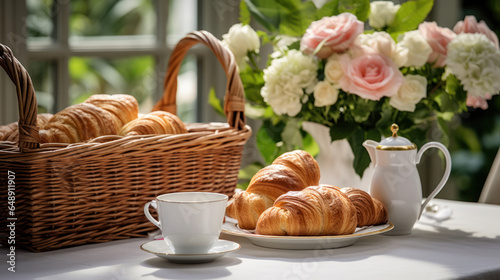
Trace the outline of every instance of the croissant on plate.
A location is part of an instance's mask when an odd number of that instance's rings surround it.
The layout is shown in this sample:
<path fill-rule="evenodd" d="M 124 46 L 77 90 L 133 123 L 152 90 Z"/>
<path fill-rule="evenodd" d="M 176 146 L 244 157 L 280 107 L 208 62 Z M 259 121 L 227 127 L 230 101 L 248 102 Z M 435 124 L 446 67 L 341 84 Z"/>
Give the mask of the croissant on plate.
<path fill-rule="evenodd" d="M 386 209 L 382 203 L 378 199 L 374 198 L 369 194 L 361 189 L 351 188 L 342 188 L 341 191 L 346 194 L 348 198 L 352 201 L 356 208 L 357 220 L 357 227 L 361 227 L 365 226 L 382 224 L 387 223 L 388 219 L 388 214 Z"/>
<path fill-rule="evenodd" d="M 125 136 L 134 135 L 161 134 L 175 134 L 188 133 L 184 123 L 175 115 L 168 112 L 162 111 L 155 111 L 150 113 L 143 115 L 136 119 L 124 125 L 120 131 L 119 130 L 119 135 Z"/>
<path fill-rule="evenodd" d="M 18 128 L 18 122 L 12 122 L 12 123 L 2 126 L 0 126 L 0 141 L 8 141 L 17 142 L 18 140 L 19 133 Z M 48 121 L 48 119 L 53 115 L 49 113 L 42 113 L 37 115 L 37 128 L 42 129 Z"/>
<path fill-rule="evenodd" d="M 263 212 L 258 220 L 255 233 L 265 235 L 292 236 L 346 235 L 354 233 L 357 224 L 356 209 L 354 205 L 348 197 L 339 188 L 325 185 L 319 186 L 311 186 L 306 188 L 301 191 L 292 191 L 282 195 L 274 201 L 274 205 Z"/>
<path fill-rule="evenodd" d="M 44 127 L 40 132 L 40 143 L 76 143 L 86 141 L 104 135 L 117 135 L 123 124 L 137 118 L 138 114 L 138 104 L 133 96 L 119 94 L 117 95 L 97 95 L 91 96 L 88 100 L 83 103 L 70 106 L 52 116 Z"/>
<path fill-rule="evenodd" d="M 280 196 L 290 191 L 299 191 L 309 186 L 319 185 L 320 173 L 319 166 L 314 158 L 307 152 L 301 150 L 297 150 L 280 155 L 272 164 L 258 171 L 252 178 L 246 190 L 235 194 L 230 200 L 226 209 L 226 215 L 237 220 L 239 228 L 252 230 L 255 229 L 258 220 L 262 212 L 273 205 L 276 199 Z"/>

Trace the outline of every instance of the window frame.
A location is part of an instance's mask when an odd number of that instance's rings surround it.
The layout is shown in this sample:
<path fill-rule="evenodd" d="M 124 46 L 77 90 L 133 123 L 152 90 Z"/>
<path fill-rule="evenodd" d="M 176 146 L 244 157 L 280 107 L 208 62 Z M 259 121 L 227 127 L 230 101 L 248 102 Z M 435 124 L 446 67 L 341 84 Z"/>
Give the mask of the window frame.
<path fill-rule="evenodd" d="M 163 93 L 163 79 L 166 72 L 169 57 L 180 37 L 167 36 L 168 9 L 170 1 L 152 0 L 157 16 L 154 40 L 138 41 L 139 36 L 112 36 L 119 41 L 112 44 L 102 44 L 103 37 L 96 38 L 86 37 L 83 46 L 70 45 L 69 19 L 70 15 L 70 1 L 54 1 L 56 6 L 53 21 L 55 27 L 50 40 L 27 40 L 26 16 L 27 12 L 26 1 L 18 1 L 0 0 L 1 13 L 0 42 L 10 46 L 18 60 L 27 67 L 31 61 L 53 61 L 52 69 L 53 73 L 54 103 L 50 111 L 57 112 L 70 105 L 69 94 L 71 79 L 68 67 L 69 59 L 74 56 L 83 57 L 94 57 L 103 59 L 122 58 L 141 56 L 152 56 L 155 64 L 154 72 L 159 81 L 156 84 L 152 97 L 154 101 L 158 101 Z M 197 89 L 196 122 L 217 121 L 224 121 L 207 107 L 208 91 L 212 87 L 216 90 L 218 97 L 223 98 L 219 93 L 224 94 L 226 81 L 225 74 L 221 69 L 214 69 L 213 65 L 219 63 L 208 48 L 195 46 L 188 53 L 196 56 L 197 66 Z M 238 0 L 218 0 L 211 2 L 197 0 L 197 29 L 207 30 L 219 38 L 238 20 Z M 6 75 L 0 75 L 0 124 L 6 124 L 18 120 L 17 97 L 15 93 L 15 87 Z M 214 17 L 214 12 L 219 17 Z"/>

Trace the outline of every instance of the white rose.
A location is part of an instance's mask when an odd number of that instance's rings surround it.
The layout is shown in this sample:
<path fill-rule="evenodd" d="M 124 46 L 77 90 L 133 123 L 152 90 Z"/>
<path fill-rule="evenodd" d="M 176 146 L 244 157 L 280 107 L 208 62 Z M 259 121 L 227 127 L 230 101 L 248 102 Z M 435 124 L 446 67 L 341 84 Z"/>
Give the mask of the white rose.
<path fill-rule="evenodd" d="M 461 33 L 449 42 L 446 62 L 449 69 L 460 81 L 469 96 L 479 97 L 484 98 L 489 95 L 494 94 L 498 94 L 500 90 L 500 51 L 485 35 L 478 33 Z"/>
<path fill-rule="evenodd" d="M 432 52 L 432 48 L 424 37 L 419 30 L 413 30 L 415 31 L 410 31 L 403 34 L 398 38 L 398 45 L 399 47 L 407 50 L 407 58 L 406 63 L 402 66 L 411 66 L 420 67 L 424 65 L 428 60 L 429 56 Z"/>
<path fill-rule="evenodd" d="M 322 107 L 331 105 L 335 104 L 338 98 L 339 90 L 334 86 L 328 82 L 326 81 L 321 81 L 316 84 L 316 85 L 314 89 L 314 99 L 315 97 L 314 105 L 317 107 Z"/>
<path fill-rule="evenodd" d="M 405 111 L 414 112 L 416 105 L 422 98 L 426 97 L 427 89 L 427 80 L 425 77 L 418 75 L 406 75 L 405 80 L 396 95 L 392 96 L 389 104 L 395 108 L 401 111 Z"/>
<path fill-rule="evenodd" d="M 239 66 L 242 67 L 244 66 L 246 56 L 249 51 L 253 51 L 258 52 L 260 47 L 260 41 L 258 36 L 256 32 L 248 25 L 243 25 L 239 23 L 232 26 L 229 30 L 227 34 L 222 35 L 222 44 L 229 48 L 233 54 Z"/>
<path fill-rule="evenodd" d="M 339 60 L 339 55 L 337 54 L 332 54 L 328 59 L 326 63 L 324 71 L 326 80 L 332 83 L 336 84 L 344 74 L 342 67 Z"/>
<path fill-rule="evenodd" d="M 393 23 L 396 14 L 400 7 L 400 5 L 396 5 L 391 1 L 374 1 L 370 3 L 370 7 L 369 24 L 372 28 L 380 29 Z"/>
<path fill-rule="evenodd" d="M 406 62 L 408 54 L 407 55 L 408 50 L 398 46 L 392 37 L 386 32 L 375 32 L 371 34 L 359 34 L 354 43 L 368 51 L 373 51 L 377 53 L 382 54 L 388 57 L 399 67 L 403 66 Z"/>

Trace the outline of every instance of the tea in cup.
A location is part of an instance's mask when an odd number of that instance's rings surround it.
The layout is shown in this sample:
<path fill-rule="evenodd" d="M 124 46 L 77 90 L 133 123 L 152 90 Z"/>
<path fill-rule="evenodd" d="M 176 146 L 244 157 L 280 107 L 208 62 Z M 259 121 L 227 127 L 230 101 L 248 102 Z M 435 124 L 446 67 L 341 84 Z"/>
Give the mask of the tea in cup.
<path fill-rule="evenodd" d="M 202 254 L 207 253 L 219 237 L 225 213 L 228 196 L 223 194 L 204 192 L 180 192 L 160 195 L 153 201 L 146 203 L 144 208 L 144 212 L 149 221 L 161 229 L 164 240 L 174 253 L 179 254 Z M 150 205 L 155 206 L 155 203 L 159 218 L 158 221 L 152 217 L 149 211 Z"/>

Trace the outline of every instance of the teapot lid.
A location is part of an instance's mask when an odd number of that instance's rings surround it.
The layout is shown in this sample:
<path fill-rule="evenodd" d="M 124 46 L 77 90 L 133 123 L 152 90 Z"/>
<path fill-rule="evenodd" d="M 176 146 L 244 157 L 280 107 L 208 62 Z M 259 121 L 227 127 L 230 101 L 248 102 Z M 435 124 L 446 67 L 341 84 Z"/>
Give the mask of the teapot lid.
<path fill-rule="evenodd" d="M 392 136 L 387 138 L 386 138 L 382 140 L 376 148 L 380 150 L 412 150 L 417 149 L 417 146 L 406 138 L 397 135 L 398 129 L 399 131 L 399 127 L 396 123 L 391 126 Z"/>

